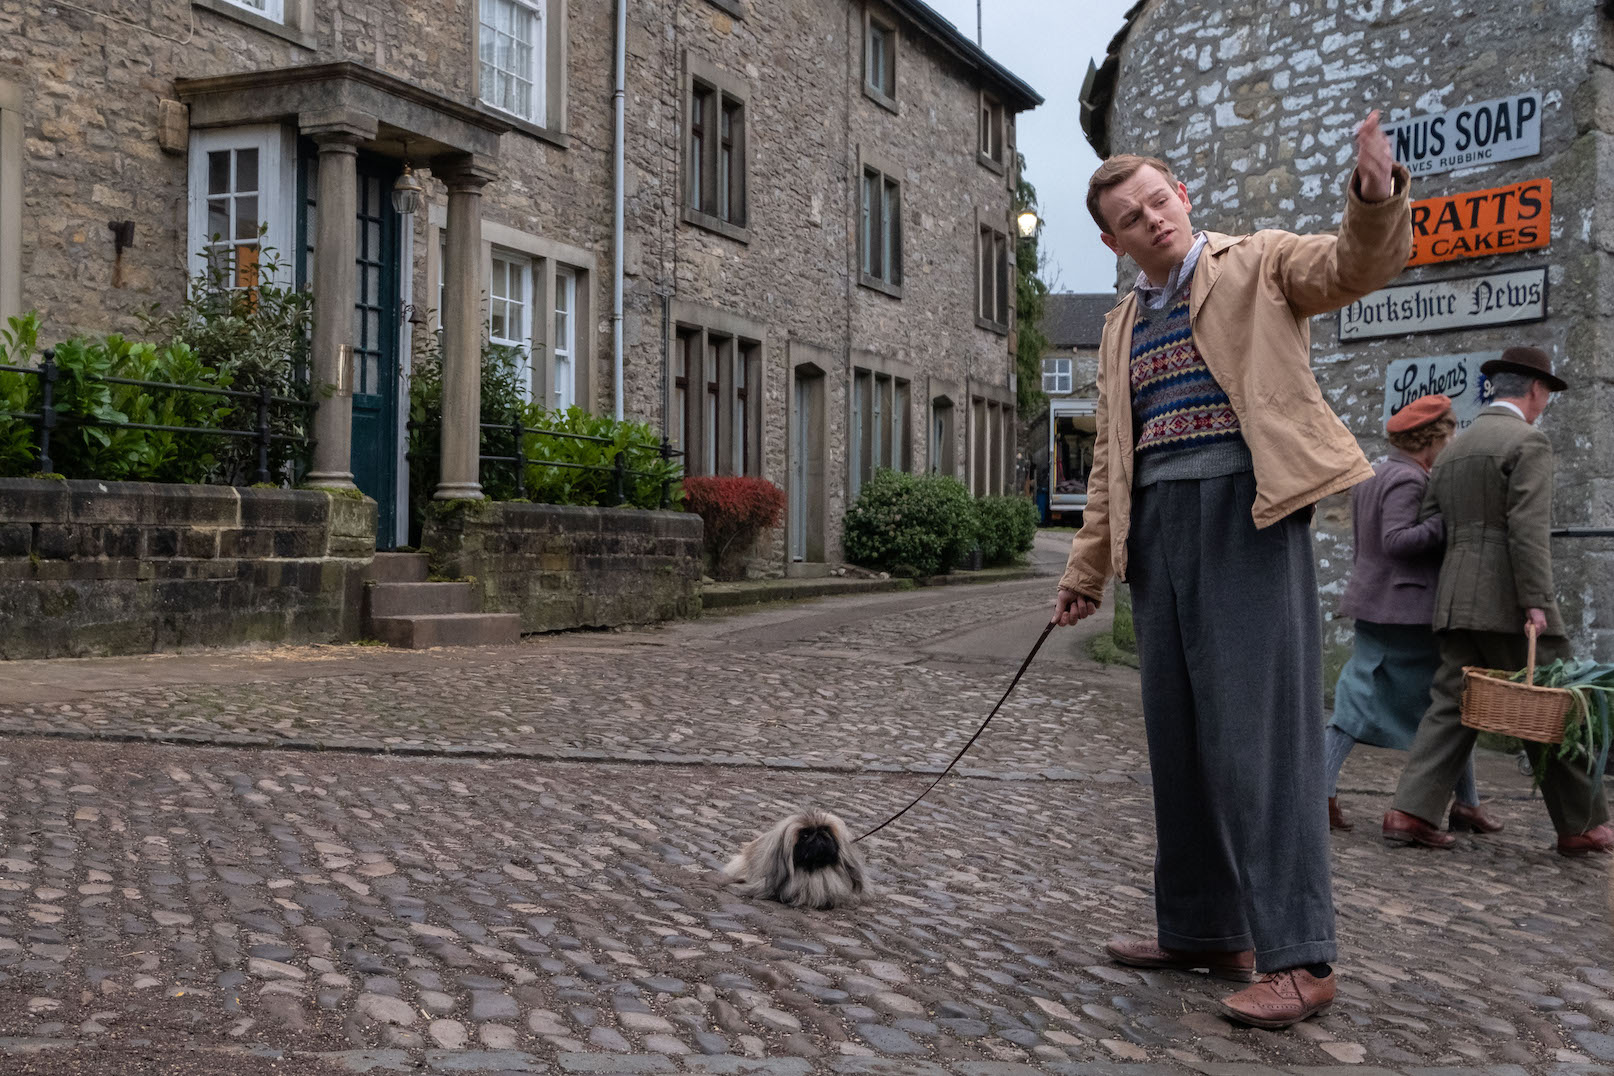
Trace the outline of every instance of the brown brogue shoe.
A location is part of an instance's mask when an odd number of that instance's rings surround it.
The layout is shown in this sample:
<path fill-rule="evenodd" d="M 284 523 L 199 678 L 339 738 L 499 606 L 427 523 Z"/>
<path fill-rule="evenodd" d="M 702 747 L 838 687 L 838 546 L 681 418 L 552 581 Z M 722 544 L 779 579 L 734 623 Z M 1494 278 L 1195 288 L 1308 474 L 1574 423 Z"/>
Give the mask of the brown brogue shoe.
<path fill-rule="evenodd" d="M 1383 838 L 1389 842 L 1399 844 L 1413 844 L 1436 849 L 1450 849 L 1456 842 L 1455 837 L 1441 831 L 1435 826 L 1417 817 L 1398 810 L 1393 809 L 1385 813 L 1383 821 Z"/>
<path fill-rule="evenodd" d="M 1283 1029 L 1310 1017 L 1327 1014 L 1335 998 L 1335 984 L 1333 974 L 1319 980 L 1301 967 L 1263 975 L 1257 984 L 1222 1000 L 1220 1006 L 1224 1015 L 1233 1021 L 1264 1029 Z"/>
<path fill-rule="evenodd" d="M 1577 835 L 1559 835 L 1557 843 L 1557 850 L 1560 855 L 1575 858 L 1583 857 L 1593 853 L 1607 853 L 1614 852 L 1614 828 L 1604 824 Z"/>
<path fill-rule="evenodd" d="M 1503 831 L 1505 825 L 1490 816 L 1478 805 L 1470 806 L 1454 802 L 1449 817 L 1449 828 L 1452 832 L 1467 831 L 1479 834 L 1494 834 Z"/>
<path fill-rule="evenodd" d="M 1134 936 L 1114 939 L 1105 945 L 1108 955 L 1118 963 L 1133 967 L 1169 970 L 1193 971 L 1202 969 L 1215 978 L 1248 983 L 1255 979 L 1253 950 L 1233 951 L 1201 951 L 1165 949 L 1154 939 Z"/>
<path fill-rule="evenodd" d="M 1344 816 L 1338 805 L 1336 797 L 1330 796 L 1328 800 L 1328 809 L 1330 829 L 1345 832 L 1354 830 L 1354 823 L 1348 821 Z"/>

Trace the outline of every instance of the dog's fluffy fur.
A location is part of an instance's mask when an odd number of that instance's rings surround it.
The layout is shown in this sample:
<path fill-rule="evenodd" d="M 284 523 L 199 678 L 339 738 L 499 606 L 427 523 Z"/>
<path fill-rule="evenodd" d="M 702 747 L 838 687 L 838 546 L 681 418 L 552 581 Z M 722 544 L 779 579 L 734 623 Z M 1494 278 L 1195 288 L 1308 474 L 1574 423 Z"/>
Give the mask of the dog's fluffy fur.
<path fill-rule="evenodd" d="M 830 812 L 811 810 L 791 815 L 744 846 L 725 868 L 724 876 L 748 897 L 775 900 L 791 906 L 825 909 L 849 907 L 859 902 L 865 891 L 865 870 L 843 821 Z"/>

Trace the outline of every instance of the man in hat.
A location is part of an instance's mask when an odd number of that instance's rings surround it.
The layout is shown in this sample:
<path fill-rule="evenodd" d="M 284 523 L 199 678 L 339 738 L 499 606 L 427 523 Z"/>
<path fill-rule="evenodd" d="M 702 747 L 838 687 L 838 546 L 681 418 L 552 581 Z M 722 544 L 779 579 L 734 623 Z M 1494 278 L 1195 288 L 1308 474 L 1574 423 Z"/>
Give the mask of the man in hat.
<path fill-rule="evenodd" d="M 1111 959 L 1130 966 L 1194 972 L 1256 984 L 1222 1000 L 1224 1016 L 1263 1028 L 1283 1028 L 1324 1011 L 1334 1000 L 1336 947 L 1324 781 L 1320 609 L 1310 528 L 1314 503 L 1373 476 L 1356 440 L 1325 402 L 1310 367 L 1310 319 L 1383 286 L 1404 268 L 1412 245 L 1409 180 L 1372 112 L 1357 131 L 1357 166 L 1344 183 L 1345 207 L 1338 234 L 1300 235 L 1271 229 L 1238 236 L 1194 230 L 1187 190 L 1163 160 L 1127 155 L 1108 158 L 1090 180 L 1087 203 L 1107 247 L 1139 264 L 1137 283 L 1107 317 L 1102 335 L 1094 457 L 1083 523 L 1059 586 L 1055 616 L 1067 626 L 1094 612 L 1112 575 L 1131 585 L 1155 810 L 1155 930 L 1108 944 Z"/>
<path fill-rule="evenodd" d="M 1445 519 L 1446 551 L 1436 591 L 1434 621 L 1441 661 L 1424 716 L 1382 831 L 1387 841 L 1449 849 L 1456 840 L 1438 826 L 1478 735 L 1460 721 L 1465 666 L 1520 670 L 1527 663 L 1527 627 L 1538 632 L 1537 662 L 1544 665 L 1569 654 L 1554 594 L 1549 544 L 1553 454 L 1547 437 L 1533 427 L 1554 393 L 1568 386 L 1552 373 L 1550 357 L 1538 347 L 1512 347 L 1480 367 L 1494 389 L 1494 401 L 1441 453 L 1432 470 L 1420 516 L 1439 514 Z M 1527 743 L 1532 761 L 1540 766 L 1546 754 L 1543 796 L 1558 837 L 1557 850 L 1566 857 L 1614 851 L 1614 834 L 1601 781 L 1593 782 L 1582 767 L 1556 758 L 1556 747 Z"/>

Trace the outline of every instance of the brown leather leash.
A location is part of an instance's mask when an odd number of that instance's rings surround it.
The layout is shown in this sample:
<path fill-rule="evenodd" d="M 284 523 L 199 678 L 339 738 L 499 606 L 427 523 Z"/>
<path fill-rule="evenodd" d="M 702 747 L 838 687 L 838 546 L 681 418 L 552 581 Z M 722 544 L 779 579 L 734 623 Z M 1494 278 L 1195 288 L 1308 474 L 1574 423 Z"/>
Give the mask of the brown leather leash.
<path fill-rule="evenodd" d="M 1013 692 L 1046 640 L 1058 624 L 1056 619 L 1046 626 L 1015 674 L 1001 698 L 975 732 L 936 779 L 908 804 L 883 822 L 854 839 L 853 843 L 858 843 L 880 831 L 899 819 L 922 800 L 949 774 L 964 755 L 979 738 Z"/>

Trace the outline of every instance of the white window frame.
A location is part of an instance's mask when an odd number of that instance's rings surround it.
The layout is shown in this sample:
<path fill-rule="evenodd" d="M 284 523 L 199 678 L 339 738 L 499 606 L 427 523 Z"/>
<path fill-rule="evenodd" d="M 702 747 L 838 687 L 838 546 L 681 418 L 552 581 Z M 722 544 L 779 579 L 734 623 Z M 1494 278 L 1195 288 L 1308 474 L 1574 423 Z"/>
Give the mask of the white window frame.
<path fill-rule="evenodd" d="M 534 263 L 529 256 L 496 248 L 492 251 L 489 271 L 487 324 L 490 343 L 519 348 L 522 357 L 519 365 L 523 395 L 531 399 L 531 358 Z M 507 332 L 501 336 L 494 333 L 494 309 L 497 304 L 503 304 Z M 517 290 L 520 295 L 512 294 L 508 285 L 513 276 L 519 277 Z M 495 282 L 503 282 L 507 294 L 499 295 Z M 519 323 L 511 333 L 513 310 Z"/>
<path fill-rule="evenodd" d="M 547 66 L 548 0 L 478 0 L 477 18 L 478 22 L 478 92 L 481 103 L 491 109 L 539 126 L 547 126 Z M 534 30 L 530 43 L 531 61 L 525 76 L 513 69 L 498 66 L 496 54 L 498 35 L 512 36 L 484 21 L 484 15 L 491 8 L 496 21 L 501 10 L 524 11 L 533 18 Z M 489 76 L 497 73 L 525 78 L 531 89 L 526 112 L 507 107 L 502 101 L 492 99 L 497 80 Z M 496 52 L 493 59 L 484 58 L 490 50 Z"/>
<path fill-rule="evenodd" d="M 552 406 L 557 409 L 564 409 L 576 405 L 575 355 L 576 351 L 576 294 L 577 272 L 569 267 L 557 267 L 554 274 L 555 288 L 553 307 L 554 319 L 554 338 L 552 344 Z"/>
<path fill-rule="evenodd" d="M 1042 389 L 1045 394 L 1056 395 L 1069 394 L 1074 391 L 1073 378 L 1074 359 L 1070 357 L 1053 356 L 1044 358 L 1042 364 Z"/>
<path fill-rule="evenodd" d="M 261 6 L 251 0 L 223 0 L 223 2 L 253 14 L 272 21 L 283 23 L 285 14 L 283 0 L 261 0 Z"/>
<path fill-rule="evenodd" d="M 210 243 L 208 200 L 209 153 L 255 149 L 259 152 L 258 211 L 261 225 L 268 226 L 257 242 L 258 250 L 271 249 L 280 263 L 281 271 L 275 278 L 260 278 L 284 286 L 291 285 L 297 252 L 295 227 L 296 165 L 295 135 L 279 125 L 256 125 L 234 128 L 193 130 L 190 138 L 188 167 L 187 264 L 193 278 L 204 271 L 208 263 L 202 249 Z"/>

